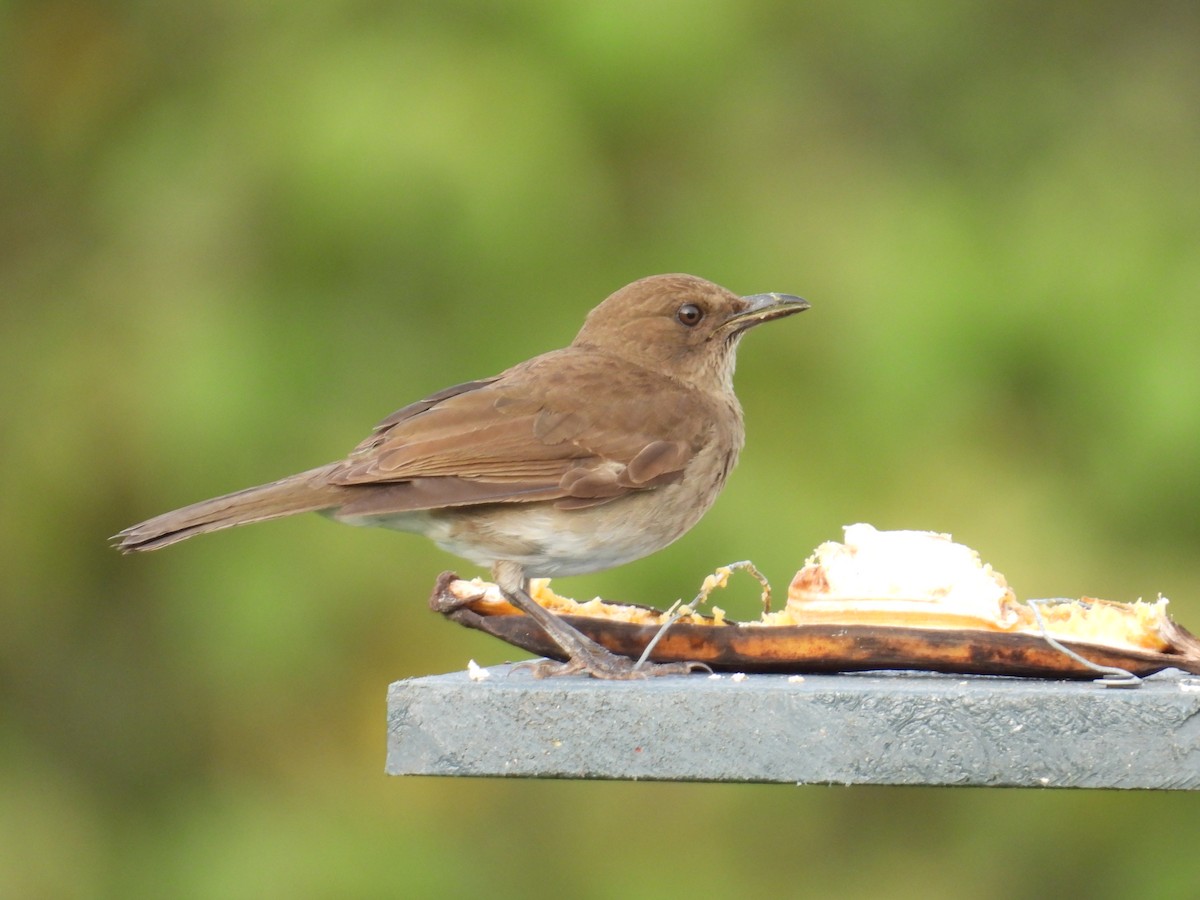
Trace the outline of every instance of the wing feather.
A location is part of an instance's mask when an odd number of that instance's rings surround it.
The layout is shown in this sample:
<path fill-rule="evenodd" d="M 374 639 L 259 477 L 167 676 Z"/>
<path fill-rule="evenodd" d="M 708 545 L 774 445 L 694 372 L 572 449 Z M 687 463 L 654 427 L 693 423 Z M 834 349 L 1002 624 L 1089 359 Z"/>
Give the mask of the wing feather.
<path fill-rule="evenodd" d="M 384 419 L 345 461 L 332 467 L 331 483 L 372 489 L 355 491 L 355 499 L 341 509 L 343 514 L 366 515 L 481 503 L 553 500 L 566 509 L 606 502 L 633 491 L 652 489 L 678 479 L 705 439 L 712 422 L 712 409 L 697 392 L 666 377 L 575 348 L 535 358 L 496 377 L 453 387 L 404 408 Z M 636 398 L 654 396 L 654 404 L 636 403 Z M 541 369 L 552 364 L 555 376 L 549 379 Z"/>

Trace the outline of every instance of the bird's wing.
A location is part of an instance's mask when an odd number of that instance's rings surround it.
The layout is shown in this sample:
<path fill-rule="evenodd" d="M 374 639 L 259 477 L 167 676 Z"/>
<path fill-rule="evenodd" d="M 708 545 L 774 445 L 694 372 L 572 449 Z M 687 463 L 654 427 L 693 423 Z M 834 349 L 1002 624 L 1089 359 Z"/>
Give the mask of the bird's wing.
<path fill-rule="evenodd" d="M 701 444 L 712 422 L 696 392 L 670 379 L 640 369 L 613 364 L 595 354 L 574 348 L 541 356 L 491 379 L 467 383 L 441 392 L 390 415 L 343 463 L 333 465 L 327 478 L 336 485 L 379 486 L 375 498 L 364 494 L 354 504 L 354 513 L 379 514 L 448 505 L 554 499 L 563 507 L 589 506 L 677 480 Z"/>

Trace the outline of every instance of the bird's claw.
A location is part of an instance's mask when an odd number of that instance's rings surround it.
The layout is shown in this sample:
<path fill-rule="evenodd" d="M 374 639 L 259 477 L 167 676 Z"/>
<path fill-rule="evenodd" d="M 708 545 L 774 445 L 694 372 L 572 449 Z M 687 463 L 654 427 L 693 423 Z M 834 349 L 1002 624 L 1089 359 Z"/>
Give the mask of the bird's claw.
<path fill-rule="evenodd" d="M 668 675 L 688 675 L 698 671 L 712 673 L 711 667 L 701 662 L 687 661 L 663 663 L 641 662 L 603 650 L 602 653 L 579 654 L 566 661 L 545 659 L 528 661 L 517 664 L 511 671 L 528 670 L 536 679 L 581 674 L 604 680 L 635 680 Z"/>

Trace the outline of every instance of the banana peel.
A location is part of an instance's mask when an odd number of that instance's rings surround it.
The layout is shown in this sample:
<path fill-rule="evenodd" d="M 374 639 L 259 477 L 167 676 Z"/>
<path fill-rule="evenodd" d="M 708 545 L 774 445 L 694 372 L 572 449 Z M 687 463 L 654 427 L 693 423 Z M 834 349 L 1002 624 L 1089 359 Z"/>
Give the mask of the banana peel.
<path fill-rule="evenodd" d="M 693 614 L 669 625 L 648 659 L 654 662 L 692 661 L 704 663 L 714 670 L 754 673 L 809 673 L 904 669 L 951 673 L 1053 678 L 1095 678 L 1097 673 L 1048 643 L 1043 635 L 965 627 L 927 628 L 912 625 L 860 624 L 762 625 Z M 431 608 L 461 625 L 483 631 L 528 652 L 554 659 L 564 659 L 560 650 L 535 622 L 503 598 L 495 584 L 460 579 L 446 572 L 431 597 Z M 1069 640 L 1060 642 L 1096 665 L 1120 668 L 1140 677 L 1172 667 L 1200 675 L 1200 641 L 1169 618 L 1163 631 L 1164 649 L 1158 651 Z M 653 609 L 604 604 L 607 609 L 600 615 L 562 615 L 566 622 L 610 651 L 637 659 L 662 628 L 663 621 Z M 620 618 L 621 611 L 638 609 L 638 623 Z"/>
<path fill-rule="evenodd" d="M 769 590 L 764 590 L 764 613 L 758 622 L 735 622 L 718 609 L 708 616 L 693 610 L 712 588 L 724 586 L 729 566 L 706 579 L 703 595 L 676 614 L 595 599 L 581 604 L 552 592 L 546 579 L 533 579 L 530 596 L 586 636 L 613 652 L 638 660 L 652 643 L 650 662 L 701 662 L 715 671 L 758 673 L 815 673 L 892 670 L 1065 679 L 1095 679 L 1102 668 L 1141 677 L 1172 667 L 1200 676 L 1200 640 L 1166 614 L 1167 601 L 1123 603 L 1094 599 L 1018 602 L 1001 576 L 979 562 L 975 552 L 929 532 L 876 532 L 868 526 L 850 526 L 846 543 L 824 543 L 792 580 L 785 609 L 769 612 Z M 496 585 L 443 573 L 430 599 L 431 608 L 462 625 L 485 632 L 531 653 L 562 660 L 562 652 L 532 619 L 511 604 Z"/>

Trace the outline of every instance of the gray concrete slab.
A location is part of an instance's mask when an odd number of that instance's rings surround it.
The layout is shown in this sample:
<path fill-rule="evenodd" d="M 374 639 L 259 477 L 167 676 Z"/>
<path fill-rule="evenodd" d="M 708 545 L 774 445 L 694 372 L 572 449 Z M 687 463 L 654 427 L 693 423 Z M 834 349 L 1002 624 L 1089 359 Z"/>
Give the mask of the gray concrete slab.
<path fill-rule="evenodd" d="M 635 682 L 604 682 L 582 677 L 535 680 L 526 672 L 497 665 L 485 681 L 472 681 L 465 672 L 400 681 L 389 686 L 387 773 L 399 775 L 486 776 L 745 782 L 1200 789 L 1200 678 L 1173 669 L 1148 678 L 1137 688 L 1112 688 L 1092 683 L 901 672 L 803 676 L 802 681 L 779 675 L 665 677 Z"/>

